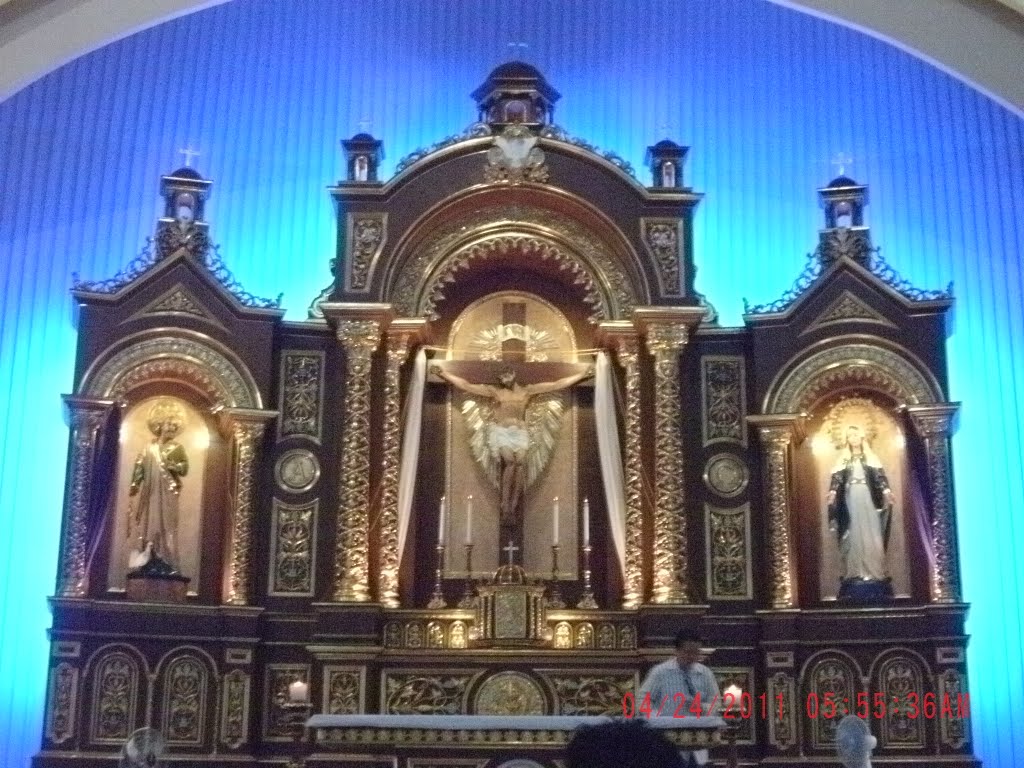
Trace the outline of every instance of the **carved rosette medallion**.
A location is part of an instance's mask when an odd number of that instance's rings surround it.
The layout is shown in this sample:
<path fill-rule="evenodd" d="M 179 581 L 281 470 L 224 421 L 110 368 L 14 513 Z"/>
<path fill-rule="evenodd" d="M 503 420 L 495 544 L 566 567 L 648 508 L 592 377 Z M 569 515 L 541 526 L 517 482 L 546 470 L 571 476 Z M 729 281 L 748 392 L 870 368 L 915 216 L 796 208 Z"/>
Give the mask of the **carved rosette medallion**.
<path fill-rule="evenodd" d="M 385 714 L 463 714 L 466 696 L 470 683 L 474 676 L 470 674 L 432 672 L 428 673 L 385 673 L 383 682 L 384 710 Z"/>
<path fill-rule="evenodd" d="M 380 602 L 387 607 L 399 608 L 398 585 L 399 553 L 398 549 L 399 477 L 401 453 L 401 368 L 407 358 L 412 336 L 407 330 L 392 330 L 387 337 L 387 361 L 385 375 L 384 396 L 383 461 L 381 481 L 380 542 L 380 567 L 378 575 L 378 594 Z"/>
<path fill-rule="evenodd" d="M 116 651 L 106 654 L 96 665 L 92 680 L 92 716 L 90 730 L 90 742 L 95 744 L 110 743 L 121 745 L 136 727 L 136 711 L 138 702 L 139 668 L 135 659 L 123 652 Z"/>
<path fill-rule="evenodd" d="M 746 445 L 746 402 L 744 361 L 742 357 L 705 355 L 701 360 L 702 378 L 702 429 L 704 447 L 719 442 L 733 442 Z"/>
<path fill-rule="evenodd" d="M 329 665 L 324 668 L 324 692 L 325 700 L 323 710 L 326 714 L 336 715 L 359 714 L 363 711 L 363 687 L 364 669 L 357 667 L 346 667 Z"/>
<path fill-rule="evenodd" d="M 511 716 L 534 716 L 547 714 L 547 706 L 542 690 L 536 681 L 524 674 L 517 672 L 500 672 L 483 681 L 476 694 L 474 704 L 475 714 L 482 715 Z"/>
<path fill-rule="evenodd" d="M 690 601 L 685 582 L 688 571 L 688 560 L 684 498 L 684 466 L 681 442 L 681 407 L 679 373 L 679 356 L 688 341 L 688 328 L 682 324 L 651 324 L 647 330 L 646 345 L 654 359 L 655 392 L 655 484 L 657 489 L 654 528 L 654 573 L 653 602 L 661 604 L 684 604 Z"/>
<path fill-rule="evenodd" d="M 48 706 L 45 725 L 45 739 L 54 744 L 59 744 L 74 738 L 76 729 L 79 669 L 69 662 L 61 662 L 50 670 L 48 690 Z"/>
<path fill-rule="evenodd" d="M 220 733 L 221 743 L 233 750 L 237 750 L 248 741 L 249 701 L 251 682 L 250 676 L 241 670 L 234 669 L 223 677 Z"/>
<path fill-rule="evenodd" d="M 369 579 L 369 517 L 370 381 L 372 356 L 380 344 L 381 321 L 375 320 L 339 319 L 336 328 L 337 338 L 345 350 L 346 370 L 344 405 L 345 423 L 343 431 L 339 497 L 338 530 L 335 559 L 333 600 L 339 602 L 364 602 L 370 600 Z"/>
<path fill-rule="evenodd" d="M 880 747 L 925 748 L 925 717 L 911 717 L 910 709 L 905 703 L 914 700 L 921 702 L 925 701 L 924 678 L 920 663 L 912 657 L 900 655 L 887 659 L 880 668 L 878 675 L 878 689 L 884 696 L 886 702 L 903 702 L 904 706 L 894 706 L 887 708 L 881 722 Z"/>
<path fill-rule="evenodd" d="M 955 518 L 953 504 L 949 441 L 949 436 L 952 419 L 958 409 L 959 404 L 938 404 L 930 406 L 911 406 L 908 411 L 918 432 L 923 439 L 927 461 L 931 506 L 931 533 L 934 556 L 931 575 L 931 598 L 934 603 L 960 603 L 961 594 Z"/>
<path fill-rule="evenodd" d="M 752 599 L 750 537 L 750 512 L 749 503 L 735 508 L 722 508 L 705 504 L 705 526 L 706 530 L 708 599 Z"/>
<path fill-rule="evenodd" d="M 272 515 L 270 593 L 276 596 L 310 596 L 314 595 L 315 546 L 319 501 L 315 500 L 303 505 L 290 505 L 275 499 L 273 504 Z"/>
<path fill-rule="evenodd" d="M 703 480 L 707 488 L 723 498 L 733 498 L 743 493 L 749 483 L 749 473 L 746 463 L 737 456 L 727 453 L 721 453 L 713 456 L 707 461 L 703 475 Z"/>
<path fill-rule="evenodd" d="M 113 402 L 65 396 L 65 403 L 70 413 L 71 435 L 71 452 L 68 475 L 68 490 L 65 495 L 63 537 L 61 545 L 60 574 L 57 594 L 62 597 L 85 597 L 87 590 L 87 576 L 88 522 L 92 493 L 92 482 L 95 466 L 95 454 L 99 433 L 113 406 Z"/>
<path fill-rule="evenodd" d="M 166 668 L 163 681 L 162 732 L 169 745 L 180 745 L 197 746 L 203 743 L 206 718 L 206 709 L 208 674 L 206 667 L 199 659 L 192 656 L 182 656 L 173 660 Z"/>
<path fill-rule="evenodd" d="M 663 296 L 678 296 L 682 294 L 681 279 L 681 255 L 683 240 L 682 222 L 678 219 L 642 218 L 640 222 L 643 244 L 657 271 L 660 289 Z"/>
<path fill-rule="evenodd" d="M 234 487 L 232 517 L 228 591 L 226 601 L 229 605 L 247 605 L 250 597 L 250 586 L 249 567 L 252 554 L 252 504 L 260 441 L 264 433 L 267 421 L 276 416 L 277 412 L 234 409 L 223 411 L 223 416 L 228 424 L 233 443 L 233 473 Z"/>
<path fill-rule="evenodd" d="M 767 718 L 768 722 L 769 743 L 778 750 L 785 751 L 795 746 L 797 741 L 797 728 L 795 704 L 796 700 L 796 689 L 794 677 L 779 671 L 768 679 L 768 701 L 773 702 L 771 715 Z"/>
<path fill-rule="evenodd" d="M 348 268 L 346 276 L 348 290 L 355 292 L 367 292 L 374 266 L 387 241 L 387 215 L 383 213 L 350 213 L 347 217 L 347 240 Z"/>
<path fill-rule="evenodd" d="M 607 673 L 598 675 L 588 674 L 548 674 L 544 676 L 556 694 L 556 712 L 560 715 L 585 716 L 621 716 L 626 695 L 636 690 L 638 680 L 636 673 Z"/>
<path fill-rule="evenodd" d="M 954 717 L 942 716 L 939 720 L 940 740 L 943 746 L 953 750 L 961 750 L 967 745 L 970 739 L 969 710 L 969 700 L 965 675 L 954 669 L 947 669 L 938 675 L 938 701 L 942 703 L 949 702 L 954 712 Z"/>
<path fill-rule="evenodd" d="M 319 480 L 321 470 L 319 462 L 313 453 L 305 449 L 292 449 L 282 454 L 278 459 L 275 465 L 275 480 L 279 488 L 289 493 L 298 494 L 310 490 Z"/>
<path fill-rule="evenodd" d="M 765 480 L 768 495 L 769 539 L 769 550 L 771 581 L 771 599 L 773 608 L 789 608 L 795 605 L 792 570 L 792 541 L 790 533 L 789 447 L 792 439 L 795 417 L 752 417 L 756 424 L 763 419 L 769 421 L 759 424 Z"/>
<path fill-rule="evenodd" d="M 281 374 L 282 387 L 279 406 L 281 414 L 278 432 L 278 439 L 295 436 L 307 437 L 317 442 L 321 439 L 324 369 L 324 353 L 319 351 L 287 350 L 282 353 Z"/>

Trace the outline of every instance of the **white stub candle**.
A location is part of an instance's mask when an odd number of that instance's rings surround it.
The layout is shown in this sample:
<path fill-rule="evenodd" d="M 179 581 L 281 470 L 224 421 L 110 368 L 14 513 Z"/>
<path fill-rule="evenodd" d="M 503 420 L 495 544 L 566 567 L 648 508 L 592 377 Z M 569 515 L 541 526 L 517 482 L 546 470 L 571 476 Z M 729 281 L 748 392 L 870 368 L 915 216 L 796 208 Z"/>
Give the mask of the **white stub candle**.
<path fill-rule="evenodd" d="M 308 683 L 297 680 L 289 684 L 288 689 L 288 693 L 289 701 L 293 703 L 306 703 L 309 699 L 309 688 Z"/>
<path fill-rule="evenodd" d="M 589 546 L 590 542 L 590 532 L 589 509 L 589 501 L 586 497 L 583 502 L 583 546 Z"/>
<path fill-rule="evenodd" d="M 560 514 L 559 501 L 559 497 L 554 497 L 553 502 L 553 510 L 552 514 L 553 526 L 553 544 L 558 546 L 559 540 L 559 518 Z"/>

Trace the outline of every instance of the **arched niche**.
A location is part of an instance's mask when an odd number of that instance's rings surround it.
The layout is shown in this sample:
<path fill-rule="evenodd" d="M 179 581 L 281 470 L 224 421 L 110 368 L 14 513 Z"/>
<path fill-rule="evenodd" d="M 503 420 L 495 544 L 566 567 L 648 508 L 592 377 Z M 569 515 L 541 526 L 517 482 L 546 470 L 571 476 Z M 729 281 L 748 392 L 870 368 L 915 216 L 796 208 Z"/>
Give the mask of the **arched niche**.
<path fill-rule="evenodd" d="M 100 523 L 91 537 L 90 590 L 95 595 L 123 592 L 128 570 L 137 563 L 139 536 L 147 530 L 141 519 L 150 519 L 149 532 L 158 529 L 158 519 L 174 530 L 178 570 L 189 579 L 188 594 L 202 602 L 216 602 L 222 591 L 224 552 L 228 538 L 228 482 L 230 459 L 230 435 L 225 434 L 215 413 L 222 408 L 259 408 L 262 399 L 251 375 L 233 353 L 202 334 L 179 330 L 128 337 L 101 354 L 83 378 L 79 394 L 118 402 L 120 414 L 103 437 L 94 484 L 104 490 L 100 495 Z M 177 465 L 184 461 L 187 471 L 179 476 L 161 475 L 164 480 L 177 486 L 177 494 L 151 495 L 153 478 L 146 478 L 146 453 L 162 443 L 164 454 L 173 449 Z M 181 426 L 169 442 L 158 439 L 153 427 L 154 413 L 174 413 Z M 171 505 L 167 508 L 154 507 L 154 503 Z"/>
<path fill-rule="evenodd" d="M 929 531 L 925 476 L 920 469 L 920 448 L 902 410 L 904 406 L 934 403 L 941 399 L 941 390 L 933 375 L 907 350 L 893 348 L 882 340 L 862 335 L 838 338 L 833 345 L 801 355 L 784 368 L 765 399 L 765 412 L 803 414 L 802 439 L 792 446 L 792 499 L 799 588 L 802 604 L 831 603 L 839 597 L 842 577 L 860 574 L 862 570 L 850 565 L 851 574 L 844 572 L 844 556 L 853 559 L 847 544 L 829 526 L 827 498 L 833 473 L 841 469 L 849 427 L 858 427 L 885 474 L 893 495 L 894 508 L 888 522 L 882 575 L 891 579 L 893 597 L 928 602 L 928 551 Z"/>

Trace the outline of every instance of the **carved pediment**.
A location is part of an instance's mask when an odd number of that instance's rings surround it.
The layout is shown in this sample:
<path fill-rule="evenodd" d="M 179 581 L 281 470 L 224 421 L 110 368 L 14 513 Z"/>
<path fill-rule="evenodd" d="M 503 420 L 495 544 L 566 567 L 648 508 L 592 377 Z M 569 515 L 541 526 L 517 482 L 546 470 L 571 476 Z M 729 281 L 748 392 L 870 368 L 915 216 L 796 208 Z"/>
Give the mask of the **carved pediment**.
<path fill-rule="evenodd" d="M 203 304 L 198 298 L 180 283 L 178 283 L 130 317 L 125 322 L 135 320 L 141 317 L 158 315 L 187 316 L 195 317 L 222 326 L 216 318 Z"/>
<path fill-rule="evenodd" d="M 845 290 L 825 308 L 808 326 L 802 333 L 805 334 L 821 328 L 847 322 L 865 322 L 879 324 L 894 328 L 897 326 L 876 309 L 848 290 Z"/>

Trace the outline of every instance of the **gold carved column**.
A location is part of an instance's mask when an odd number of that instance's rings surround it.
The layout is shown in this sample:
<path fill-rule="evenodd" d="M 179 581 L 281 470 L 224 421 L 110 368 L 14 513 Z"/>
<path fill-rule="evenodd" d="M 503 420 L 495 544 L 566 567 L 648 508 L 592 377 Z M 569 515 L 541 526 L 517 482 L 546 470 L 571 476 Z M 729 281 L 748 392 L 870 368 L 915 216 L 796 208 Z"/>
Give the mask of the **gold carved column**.
<path fill-rule="evenodd" d="M 65 395 L 63 399 L 67 410 L 71 434 L 71 443 L 63 511 L 62 536 L 57 595 L 61 597 L 84 597 L 87 592 L 87 567 L 88 533 L 87 526 L 94 479 L 96 449 L 101 430 L 115 405 L 113 401 Z"/>
<path fill-rule="evenodd" d="M 382 333 L 390 319 L 390 305 L 323 303 L 324 316 L 334 325 L 337 338 L 345 354 L 345 388 L 343 404 L 343 425 L 340 464 L 339 504 L 332 602 L 366 602 L 370 600 L 369 553 L 371 399 L 370 392 L 373 355 L 380 346 Z"/>
<path fill-rule="evenodd" d="M 962 601 L 957 544 L 956 522 L 953 506 L 953 491 L 949 441 L 952 421 L 959 408 L 959 403 L 943 403 L 930 405 L 910 406 L 906 409 L 925 446 L 931 506 L 930 512 L 933 558 L 930 578 L 932 603 L 954 603 Z"/>
<path fill-rule="evenodd" d="M 391 323 L 387 332 L 387 361 L 384 391 L 384 415 L 380 525 L 380 566 L 378 576 L 378 600 L 387 607 L 396 608 L 400 606 L 398 575 L 399 568 L 398 529 L 400 464 L 402 444 L 401 413 L 401 368 L 407 359 L 410 347 L 421 339 L 426 327 L 426 320 L 415 318 L 398 318 Z"/>
<path fill-rule="evenodd" d="M 770 577 L 771 591 L 771 608 L 780 609 L 796 607 L 793 538 L 791 534 L 790 477 L 790 447 L 793 437 L 802 438 L 802 417 L 796 414 L 748 416 L 748 422 L 757 427 L 762 445 L 763 465 L 763 475 L 768 497 Z"/>
<path fill-rule="evenodd" d="M 614 352 L 625 373 L 625 409 L 623 421 L 625 435 L 624 448 L 624 485 L 626 512 L 625 529 L 625 578 L 623 602 L 623 608 L 637 608 L 644 601 L 642 532 L 643 528 L 642 503 L 643 494 L 642 479 L 640 376 L 640 351 L 638 334 L 632 324 L 626 321 L 603 322 L 600 327 L 603 340 Z"/>
<path fill-rule="evenodd" d="M 261 443 L 267 424 L 279 415 L 277 411 L 236 408 L 226 408 L 219 411 L 223 432 L 230 438 L 232 446 L 232 496 L 229 570 L 225 602 L 230 605 L 248 605 L 251 597 L 250 565 L 252 556 L 253 493 Z"/>
<path fill-rule="evenodd" d="M 688 341 L 690 332 L 700 321 L 704 313 L 703 308 L 662 308 L 648 307 L 635 310 L 634 321 L 644 334 L 647 348 L 653 358 L 655 403 L 655 480 L 656 490 L 654 524 L 653 580 L 652 600 L 657 604 L 687 604 L 691 602 L 687 585 L 689 569 L 684 470 L 681 429 L 682 415 L 680 369 L 680 355 Z"/>

